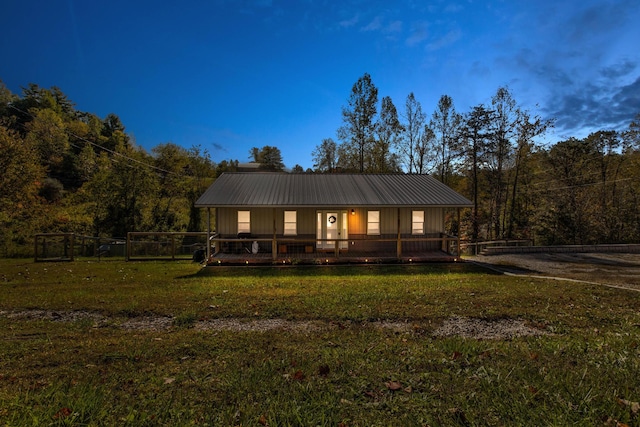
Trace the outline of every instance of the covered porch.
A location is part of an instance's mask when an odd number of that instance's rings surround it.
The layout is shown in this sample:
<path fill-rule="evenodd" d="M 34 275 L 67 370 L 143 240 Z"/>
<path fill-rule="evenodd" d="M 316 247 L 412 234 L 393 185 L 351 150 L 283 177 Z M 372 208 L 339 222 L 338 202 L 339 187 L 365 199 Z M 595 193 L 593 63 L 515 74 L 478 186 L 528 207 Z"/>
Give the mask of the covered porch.
<path fill-rule="evenodd" d="M 414 237 L 376 238 L 327 239 L 305 238 L 271 238 L 247 237 L 230 239 L 214 235 L 210 238 L 212 250 L 206 265 L 265 265 L 308 264 L 312 265 L 329 264 L 405 263 L 442 262 L 456 262 L 459 257 L 459 237 L 441 234 L 436 236 L 418 238 Z"/>

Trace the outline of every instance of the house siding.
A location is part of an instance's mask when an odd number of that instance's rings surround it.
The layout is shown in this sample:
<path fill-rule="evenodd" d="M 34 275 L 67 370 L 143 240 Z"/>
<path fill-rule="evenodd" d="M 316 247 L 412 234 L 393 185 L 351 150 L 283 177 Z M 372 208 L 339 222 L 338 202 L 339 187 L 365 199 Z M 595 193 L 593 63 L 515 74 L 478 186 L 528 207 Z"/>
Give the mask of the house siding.
<path fill-rule="evenodd" d="M 217 208 L 218 233 L 225 237 L 233 237 L 237 235 L 237 212 L 245 210 L 251 211 L 251 234 L 258 237 L 272 237 L 274 228 L 274 213 L 276 219 L 275 223 L 276 229 L 276 234 L 281 237 L 284 233 L 284 210 L 297 211 L 297 235 L 314 235 L 315 231 L 315 215 L 316 209 L 312 208 L 303 208 L 299 209 L 289 208 Z"/>
<path fill-rule="evenodd" d="M 273 235 L 274 219 L 275 214 L 276 235 L 280 236 L 284 234 L 284 210 L 293 210 L 297 212 L 297 235 L 314 235 L 316 228 L 316 210 L 334 210 L 339 211 L 344 209 L 320 207 L 316 208 L 244 208 L 240 209 L 232 208 L 217 208 L 218 224 L 218 232 L 225 237 L 231 237 L 237 235 L 237 211 L 251 210 L 251 235 L 271 237 Z M 411 235 L 412 225 L 412 211 L 422 209 L 425 213 L 425 234 L 439 233 L 444 232 L 444 212 L 442 208 L 354 208 L 354 215 L 348 209 L 348 228 L 350 236 L 367 236 L 367 212 L 371 210 L 380 211 L 380 235 L 386 235 L 397 236 L 398 218 L 398 211 L 400 215 L 400 231 L 403 236 Z"/>

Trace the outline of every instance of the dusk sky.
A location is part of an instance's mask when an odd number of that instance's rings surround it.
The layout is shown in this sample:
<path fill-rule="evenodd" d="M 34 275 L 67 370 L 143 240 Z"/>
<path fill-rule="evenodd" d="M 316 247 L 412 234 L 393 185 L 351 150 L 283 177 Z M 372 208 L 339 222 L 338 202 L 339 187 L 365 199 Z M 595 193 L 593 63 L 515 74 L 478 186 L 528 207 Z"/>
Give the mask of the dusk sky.
<path fill-rule="evenodd" d="M 443 93 L 452 97 L 457 110 L 463 113 L 479 103 L 489 103 L 498 86 L 509 86 L 517 102 L 532 112 L 556 120 L 556 126 L 546 137 L 550 144 L 571 136 L 582 137 L 598 129 L 625 129 L 640 109 L 640 1 L 546 0 L 475 1 L 279 0 L 144 1 L 4 0 L 0 15 L 0 79 L 15 94 L 32 82 L 44 87 L 58 86 L 80 109 L 104 117 L 109 113 L 117 114 L 138 145 L 148 150 L 168 141 L 187 147 L 200 144 L 216 162 L 227 159 L 248 160 L 251 147 L 276 146 L 281 150 L 285 166 L 313 167 L 311 151 L 326 137 L 339 141 L 336 135 L 353 84 L 365 73 L 369 73 L 381 97 L 389 95 L 402 115 L 407 95 L 412 91 L 429 116 Z"/>

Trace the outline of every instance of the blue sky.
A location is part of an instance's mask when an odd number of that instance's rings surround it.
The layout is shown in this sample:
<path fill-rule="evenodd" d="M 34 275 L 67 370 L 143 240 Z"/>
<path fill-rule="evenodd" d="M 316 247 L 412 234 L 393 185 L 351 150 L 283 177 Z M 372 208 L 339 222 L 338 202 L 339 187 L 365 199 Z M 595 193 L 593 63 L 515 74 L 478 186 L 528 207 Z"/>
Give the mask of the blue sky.
<path fill-rule="evenodd" d="M 451 95 L 458 112 L 465 112 L 478 103 L 488 103 L 498 87 L 508 85 L 519 105 L 558 123 L 546 139 L 552 143 L 570 136 L 583 137 L 594 129 L 624 129 L 640 109 L 640 4 L 639 0 L 499 1 L 277 0 L 144 1 L 8 0 L 1 7 L 0 78 L 15 94 L 32 82 L 44 87 L 57 86 L 81 109 L 103 117 L 112 112 L 118 115 L 137 144 L 147 149 L 169 141 L 188 147 L 198 144 L 209 151 L 213 160 L 236 159 L 246 162 L 251 147 L 278 146 L 286 166 L 312 167 L 312 150 L 325 138 L 335 138 L 352 85 L 365 73 L 369 73 L 381 97 L 390 96 L 401 114 L 408 94 L 413 92 L 427 114 L 432 113 L 441 94 Z"/>

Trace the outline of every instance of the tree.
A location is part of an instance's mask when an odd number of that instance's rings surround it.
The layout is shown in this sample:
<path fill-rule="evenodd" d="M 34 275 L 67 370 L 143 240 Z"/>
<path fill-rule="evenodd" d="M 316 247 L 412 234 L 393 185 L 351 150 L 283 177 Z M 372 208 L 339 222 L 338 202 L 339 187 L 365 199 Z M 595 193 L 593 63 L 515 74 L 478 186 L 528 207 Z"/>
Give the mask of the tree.
<path fill-rule="evenodd" d="M 238 169 L 238 164 L 239 164 L 238 160 L 233 160 L 229 159 L 231 160 L 223 160 L 216 165 L 215 172 L 215 177 L 219 177 L 221 175 L 226 172 L 236 172 Z"/>
<path fill-rule="evenodd" d="M 190 160 L 186 149 L 173 143 L 166 143 L 153 147 L 152 152 L 154 159 L 154 163 L 157 168 L 157 180 L 156 195 L 151 202 L 151 220 L 157 231 L 167 231 L 174 230 L 185 231 L 187 223 L 187 204 L 184 196 L 189 186 L 189 179 L 184 175 L 189 167 Z"/>
<path fill-rule="evenodd" d="M 375 117 L 377 113 L 378 90 L 373 83 L 369 74 L 365 73 L 353 86 L 348 102 L 347 106 L 342 108 L 343 124 L 338 131 L 338 136 L 346 146 L 343 154 L 357 154 L 356 162 L 361 173 L 365 171 L 365 154 L 371 147 L 375 139 Z"/>
<path fill-rule="evenodd" d="M 91 180 L 86 183 L 87 197 L 92 207 L 90 212 L 94 219 L 94 235 L 99 236 L 104 235 L 118 237 L 123 237 L 129 232 L 153 230 L 157 229 L 150 212 L 155 206 L 154 199 L 158 197 L 159 184 L 157 170 L 150 167 L 153 163 L 153 159 L 145 151 L 121 144 L 114 149 L 115 155 L 105 151 L 98 157 L 96 171 Z"/>
<path fill-rule="evenodd" d="M 40 203 L 38 194 L 45 176 L 45 171 L 35 150 L 28 141 L 24 141 L 18 133 L 0 125 L 0 188 L 0 256 L 14 255 L 13 245 L 18 241 L 26 242 L 32 238 L 35 226 L 38 222 L 37 213 L 37 207 Z"/>
<path fill-rule="evenodd" d="M 370 171 L 378 173 L 398 172 L 400 168 L 397 156 L 392 152 L 392 148 L 398 145 L 400 137 L 403 127 L 398 119 L 397 111 L 390 97 L 386 96 L 382 100 L 380 113 L 375 127 L 375 131 L 377 136 L 371 154 Z"/>
<path fill-rule="evenodd" d="M 594 155 L 593 159 L 594 165 L 593 170 L 598 172 L 600 183 L 599 199 L 597 204 L 599 208 L 598 216 L 599 220 L 599 241 L 606 243 L 614 242 L 620 239 L 619 231 L 621 227 L 619 220 L 618 182 L 620 171 L 624 158 L 618 152 L 622 144 L 619 134 L 615 131 L 599 131 L 589 134 L 584 142 L 589 145 Z"/>
<path fill-rule="evenodd" d="M 624 144 L 624 150 L 627 152 L 635 150 L 640 150 L 640 114 L 639 112 L 631 122 L 627 131 L 623 132 L 622 136 Z"/>
<path fill-rule="evenodd" d="M 458 143 L 458 136 L 462 121 L 462 117 L 455 109 L 452 98 L 447 95 L 442 95 L 432 116 L 430 127 L 432 128 L 436 136 L 435 153 L 436 151 L 436 173 L 440 181 L 448 185 L 450 184 L 450 179 L 453 174 L 453 161 L 459 150 Z"/>
<path fill-rule="evenodd" d="M 597 182 L 591 170 L 591 164 L 594 154 L 589 144 L 575 138 L 571 138 L 557 143 L 546 152 L 544 158 L 547 173 L 539 191 L 543 194 L 544 200 L 536 216 L 536 224 L 538 235 L 543 244 L 578 244 L 595 243 L 593 232 L 594 228 L 592 221 L 596 216 L 594 211 L 595 201 L 593 195 L 592 185 Z"/>
<path fill-rule="evenodd" d="M 125 128 L 118 116 L 110 112 L 103 121 L 103 124 L 101 134 L 103 137 L 101 140 L 103 146 L 110 150 L 115 150 L 116 147 L 121 144 L 126 147 L 130 145 L 130 138 L 126 133 Z"/>
<path fill-rule="evenodd" d="M 48 167 L 53 172 L 59 171 L 66 153 L 69 148 L 69 140 L 65 129 L 65 125 L 60 117 L 52 109 L 43 109 L 36 111 L 33 120 L 26 127 L 28 132 L 26 138 L 37 150 L 39 154 L 41 163 Z"/>
<path fill-rule="evenodd" d="M 465 159 L 465 165 L 468 172 L 470 184 L 470 192 L 473 205 L 471 216 L 472 240 L 477 241 L 479 237 L 479 180 L 480 170 L 485 161 L 486 151 L 490 134 L 489 128 L 492 117 L 492 111 L 486 109 L 484 105 L 481 104 L 474 107 L 471 112 L 466 115 L 461 128 L 461 134 L 462 148 Z"/>
<path fill-rule="evenodd" d="M 433 163 L 434 156 L 433 149 L 436 139 L 435 133 L 430 125 L 431 124 L 425 124 L 419 138 L 415 151 L 415 169 L 417 174 L 424 174 L 428 173 L 432 170 L 431 166 Z"/>
<path fill-rule="evenodd" d="M 522 225 L 528 224 L 531 213 L 526 208 L 532 204 L 527 202 L 527 198 L 519 192 L 521 182 L 528 183 L 528 175 L 529 169 L 527 166 L 528 160 L 534 147 L 534 139 L 544 134 L 552 124 L 552 120 L 544 120 L 537 116 L 532 118 L 527 110 L 519 112 L 516 128 L 516 143 L 514 164 L 512 170 L 513 179 L 511 184 L 512 188 L 506 234 L 506 238 L 512 238 L 516 222 Z"/>
<path fill-rule="evenodd" d="M 0 80 L 0 124 L 7 118 L 11 116 L 9 105 L 14 102 L 20 99 L 15 95 L 7 88 L 2 80 Z"/>
<path fill-rule="evenodd" d="M 488 164 L 491 169 L 490 178 L 490 190 L 493 198 L 490 215 L 494 237 L 501 238 L 505 227 L 505 214 L 502 208 L 506 209 L 508 194 L 507 190 L 506 173 L 513 150 L 512 141 L 514 137 L 519 115 L 519 111 L 509 89 L 501 86 L 492 98 L 492 108 L 494 112 L 491 129 L 491 137 L 487 151 L 488 157 Z"/>
<path fill-rule="evenodd" d="M 317 172 L 326 173 L 334 173 L 337 165 L 337 143 L 331 138 L 327 138 L 323 139 L 322 143 L 315 148 L 312 154 L 314 170 Z"/>
<path fill-rule="evenodd" d="M 284 170 L 285 165 L 282 160 L 282 156 L 280 151 L 277 147 L 268 145 L 258 149 L 257 147 L 253 147 L 250 151 L 250 155 L 253 159 L 253 161 L 260 164 L 260 169 L 279 172 Z"/>
<path fill-rule="evenodd" d="M 423 130 L 425 115 L 422 111 L 421 104 L 415 98 L 412 91 L 407 97 L 405 104 L 405 122 L 403 126 L 402 140 L 400 146 L 400 151 L 403 161 L 407 168 L 407 173 L 419 173 L 418 163 L 422 163 L 417 158 Z"/>

